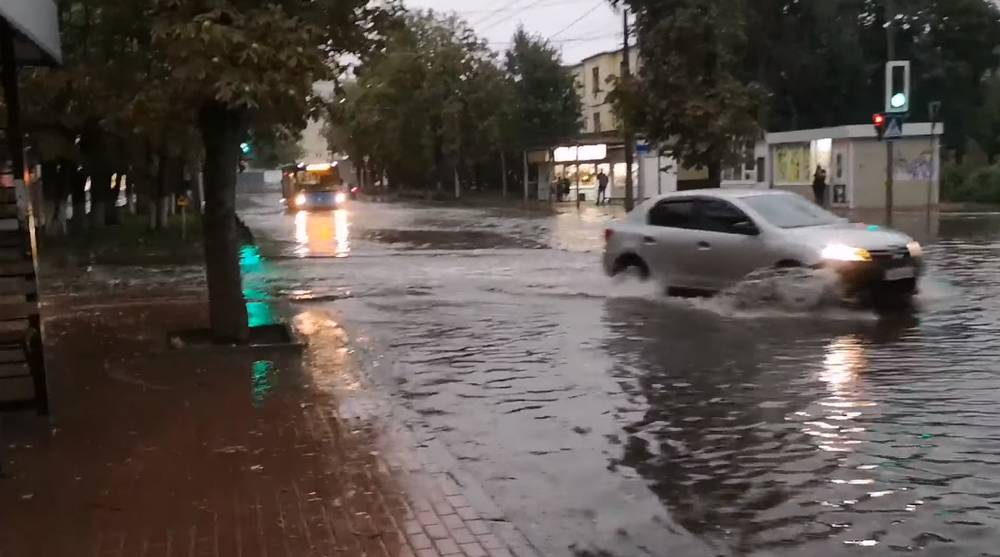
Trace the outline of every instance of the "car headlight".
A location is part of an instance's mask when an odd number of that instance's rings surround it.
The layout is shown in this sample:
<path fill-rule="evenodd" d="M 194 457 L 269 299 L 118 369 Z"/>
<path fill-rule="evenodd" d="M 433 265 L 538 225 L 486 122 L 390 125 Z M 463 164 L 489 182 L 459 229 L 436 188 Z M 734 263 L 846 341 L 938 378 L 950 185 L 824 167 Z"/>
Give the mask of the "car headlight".
<path fill-rule="evenodd" d="M 907 248 L 911 257 L 917 258 L 923 257 L 923 249 L 920 243 L 916 241 L 912 241 L 907 244 Z"/>
<path fill-rule="evenodd" d="M 841 244 L 832 244 L 825 247 L 821 253 L 822 258 L 827 260 L 851 262 L 868 261 L 872 260 L 871 255 L 867 249 L 851 247 Z"/>
<path fill-rule="evenodd" d="M 305 194 L 303 193 L 299 193 L 294 199 L 296 207 L 297 206 L 304 206 L 307 202 L 307 198 Z"/>
<path fill-rule="evenodd" d="M 339 204 L 346 202 L 347 198 L 346 194 L 342 192 L 337 192 L 339 193 L 336 193 L 334 198 L 336 203 Z"/>

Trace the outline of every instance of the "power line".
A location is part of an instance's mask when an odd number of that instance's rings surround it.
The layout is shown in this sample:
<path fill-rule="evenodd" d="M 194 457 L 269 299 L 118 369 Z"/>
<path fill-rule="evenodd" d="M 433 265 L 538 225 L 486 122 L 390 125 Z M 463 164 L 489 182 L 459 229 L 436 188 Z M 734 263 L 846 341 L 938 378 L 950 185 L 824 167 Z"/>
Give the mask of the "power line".
<path fill-rule="evenodd" d="M 524 1 L 525 0 L 513 0 L 505 4 L 499 8 L 493 10 L 486 16 L 472 23 L 471 26 L 474 27 L 482 24 L 491 19 L 495 16 L 511 9 L 516 5 Z"/>
<path fill-rule="evenodd" d="M 552 39 L 564 32 L 591 14 L 599 8 L 605 4 L 604 0 L 601 0 L 590 9 L 558 31 L 549 36 L 548 38 Z"/>
<path fill-rule="evenodd" d="M 547 43 L 560 44 L 576 42 L 590 42 L 604 40 L 612 38 L 619 39 L 622 33 L 610 33 L 612 34 L 599 35 L 588 37 L 577 37 L 551 40 L 549 39 L 545 39 Z M 492 45 L 508 45 L 513 44 L 513 41 L 500 41 L 498 42 L 492 42 L 486 43 Z"/>
<path fill-rule="evenodd" d="M 540 0 L 536 0 L 526 6 L 523 6 L 516 11 L 509 15 L 493 22 L 486 27 L 478 31 L 483 32 L 493 28 L 500 24 L 505 22 L 531 9 L 537 5 L 542 1 Z"/>
<path fill-rule="evenodd" d="M 555 0 L 535 5 L 529 8 L 526 8 L 520 11 L 525 11 L 528 9 L 535 9 L 553 7 L 567 5 L 579 4 L 580 0 Z M 474 10 L 457 10 L 452 12 L 459 15 L 465 15 L 480 14 L 490 12 L 497 12 L 493 9 L 478 9 Z"/>

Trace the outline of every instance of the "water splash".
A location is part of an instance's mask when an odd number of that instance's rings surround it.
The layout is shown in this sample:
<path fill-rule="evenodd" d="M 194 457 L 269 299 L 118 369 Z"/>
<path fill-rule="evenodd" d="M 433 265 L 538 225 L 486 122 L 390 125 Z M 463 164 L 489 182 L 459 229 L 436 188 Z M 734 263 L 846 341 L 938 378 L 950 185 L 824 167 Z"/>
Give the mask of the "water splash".
<path fill-rule="evenodd" d="M 737 311 L 756 310 L 765 310 L 796 313 L 806 312 L 842 306 L 844 301 L 843 291 L 839 278 L 834 271 L 825 269 L 817 270 L 806 268 L 768 268 L 753 272 L 736 285 L 718 294 L 714 300 L 721 307 L 727 307 Z"/>

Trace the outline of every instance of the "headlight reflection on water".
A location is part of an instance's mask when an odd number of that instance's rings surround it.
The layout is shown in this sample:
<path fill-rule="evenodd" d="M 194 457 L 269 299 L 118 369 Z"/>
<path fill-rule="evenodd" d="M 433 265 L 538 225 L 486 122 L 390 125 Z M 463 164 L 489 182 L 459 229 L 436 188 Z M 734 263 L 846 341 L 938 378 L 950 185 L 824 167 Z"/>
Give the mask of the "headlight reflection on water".
<path fill-rule="evenodd" d="M 331 212 L 318 212 L 312 213 L 300 212 L 295 215 L 295 240 L 297 245 L 295 252 L 299 257 L 322 256 L 347 257 L 350 253 L 350 213 L 346 210 L 341 209 Z"/>

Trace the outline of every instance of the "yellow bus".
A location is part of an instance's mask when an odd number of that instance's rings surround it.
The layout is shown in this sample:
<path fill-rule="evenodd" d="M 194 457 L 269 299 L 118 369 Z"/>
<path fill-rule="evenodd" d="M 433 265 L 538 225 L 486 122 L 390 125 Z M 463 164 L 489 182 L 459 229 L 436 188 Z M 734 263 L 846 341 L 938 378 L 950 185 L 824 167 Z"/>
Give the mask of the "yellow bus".
<path fill-rule="evenodd" d="M 325 163 L 299 163 L 282 168 L 282 188 L 283 202 L 290 211 L 311 210 L 332 210 L 342 207 L 347 201 L 348 195 L 344 190 L 345 186 L 336 162 Z"/>

